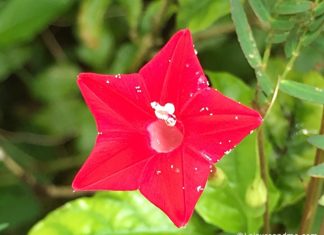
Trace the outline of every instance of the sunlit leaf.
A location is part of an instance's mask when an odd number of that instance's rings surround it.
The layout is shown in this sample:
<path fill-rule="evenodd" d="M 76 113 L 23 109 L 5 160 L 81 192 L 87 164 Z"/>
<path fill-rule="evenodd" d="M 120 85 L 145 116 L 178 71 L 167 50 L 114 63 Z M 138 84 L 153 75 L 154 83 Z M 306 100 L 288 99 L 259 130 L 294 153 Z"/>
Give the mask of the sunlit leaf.
<path fill-rule="evenodd" d="M 6 229 L 9 225 L 8 223 L 1 223 L 0 226 L 0 232 Z"/>
<path fill-rule="evenodd" d="M 178 28 L 182 28 L 187 27 L 193 32 L 201 31 L 213 24 L 216 20 L 230 12 L 230 5 L 228 0 L 202 0 L 198 1 L 194 0 L 180 0 L 179 2 L 180 6 L 179 11 L 177 17 Z"/>
<path fill-rule="evenodd" d="M 116 192 L 114 193 L 104 193 L 88 198 L 81 198 L 70 202 L 52 212 L 39 222 L 30 230 L 29 235 L 40 235 L 49 234 L 53 235 L 72 234 L 84 235 L 89 234 L 103 234 L 107 235 L 122 234 L 136 235 L 140 234 L 151 235 L 155 234 L 166 235 L 176 234 L 183 235 L 189 234 L 196 235 L 205 234 L 210 235 L 215 233 L 210 226 L 202 225 L 199 219 L 194 216 L 191 222 L 186 228 L 180 229 L 176 228 L 168 218 L 163 213 L 158 210 L 143 197 L 136 192 Z"/>

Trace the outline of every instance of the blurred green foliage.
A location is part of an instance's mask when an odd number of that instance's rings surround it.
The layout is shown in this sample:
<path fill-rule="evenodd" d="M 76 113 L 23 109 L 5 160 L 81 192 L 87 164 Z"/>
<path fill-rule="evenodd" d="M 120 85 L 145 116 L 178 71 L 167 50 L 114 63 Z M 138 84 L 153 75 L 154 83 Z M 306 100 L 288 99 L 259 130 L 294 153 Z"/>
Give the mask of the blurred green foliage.
<path fill-rule="evenodd" d="M 99 193 L 92 196 L 72 200 L 83 195 L 72 193 L 70 186 L 72 178 L 91 150 L 97 134 L 94 121 L 82 99 L 75 82 L 79 71 L 89 71 L 105 73 L 118 73 L 133 72 L 151 58 L 177 29 L 187 27 L 192 31 L 199 58 L 213 86 L 228 96 L 249 106 L 259 107 L 261 111 L 270 104 L 277 87 L 278 95 L 264 123 L 264 150 L 268 166 L 268 194 L 272 233 L 296 232 L 300 225 L 302 211 L 305 200 L 305 191 L 311 175 L 323 175 L 323 166 L 311 169 L 317 147 L 323 146 L 323 137 L 308 137 L 319 134 L 324 93 L 324 2 L 317 0 L 250 0 L 246 1 L 232 0 L 82 0 L 38 0 L 0 0 L 0 228 L 1 234 L 64 234 L 213 234 L 230 234 L 240 232 L 260 232 L 264 226 L 263 214 L 266 210 L 267 193 L 261 175 L 256 134 L 251 134 L 236 148 L 217 165 L 222 176 L 211 178 L 202 197 L 198 203 L 196 213 L 187 227 L 183 229 L 176 229 L 163 213 L 148 203 L 137 192 L 117 193 Z M 311 232 L 318 232 L 324 216 L 324 207 L 319 205 Z M 13 166 L 2 160 L 9 157 L 17 163 Z"/>

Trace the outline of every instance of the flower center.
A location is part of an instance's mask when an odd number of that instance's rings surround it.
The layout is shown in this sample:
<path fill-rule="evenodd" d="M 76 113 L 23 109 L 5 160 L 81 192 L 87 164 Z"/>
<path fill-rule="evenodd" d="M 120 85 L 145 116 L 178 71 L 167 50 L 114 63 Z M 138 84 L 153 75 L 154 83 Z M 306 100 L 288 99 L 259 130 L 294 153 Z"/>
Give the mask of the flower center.
<path fill-rule="evenodd" d="M 176 118 L 174 114 L 175 109 L 173 104 L 168 103 L 162 106 L 156 102 L 152 102 L 151 107 L 155 110 L 155 114 L 158 119 L 147 126 L 147 130 L 150 136 L 150 145 L 156 152 L 161 153 L 166 153 L 171 151 L 177 148 L 182 142 L 183 138 L 183 134 L 181 130 L 176 126 Z"/>

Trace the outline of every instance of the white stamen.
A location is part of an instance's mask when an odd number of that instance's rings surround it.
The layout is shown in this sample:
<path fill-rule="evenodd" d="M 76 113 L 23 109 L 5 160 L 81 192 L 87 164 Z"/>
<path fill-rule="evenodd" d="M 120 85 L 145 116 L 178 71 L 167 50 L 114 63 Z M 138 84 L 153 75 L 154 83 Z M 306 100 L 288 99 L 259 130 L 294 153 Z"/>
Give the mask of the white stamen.
<path fill-rule="evenodd" d="M 176 118 L 174 114 L 175 110 L 175 108 L 173 104 L 171 103 L 167 103 L 163 106 L 162 106 L 158 103 L 156 101 L 152 101 L 154 102 L 151 102 L 151 107 L 155 110 L 155 114 L 158 119 L 163 120 L 164 120 L 167 125 L 170 126 L 175 126 L 176 122 Z"/>

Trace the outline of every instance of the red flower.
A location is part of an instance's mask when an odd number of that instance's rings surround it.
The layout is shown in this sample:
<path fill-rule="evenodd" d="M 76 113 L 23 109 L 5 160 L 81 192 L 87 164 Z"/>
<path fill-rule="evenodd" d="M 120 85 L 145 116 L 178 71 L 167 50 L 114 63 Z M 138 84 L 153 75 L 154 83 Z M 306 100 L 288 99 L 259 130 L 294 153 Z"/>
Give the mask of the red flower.
<path fill-rule="evenodd" d="M 158 54 L 137 73 L 121 75 L 103 75 L 91 73 L 83 73 L 79 75 L 78 83 L 85 100 L 96 120 L 98 131 L 98 135 L 95 146 L 91 154 L 74 179 L 72 187 L 76 190 L 134 190 L 139 189 L 144 196 L 167 214 L 177 227 L 181 227 L 187 223 L 202 192 L 214 163 L 220 160 L 222 156 L 232 149 L 247 135 L 261 124 L 262 119 L 257 112 L 238 103 L 224 96 L 217 91 L 208 87 L 208 83 L 195 53 L 191 36 L 189 30 L 181 30 L 174 35 Z"/>

